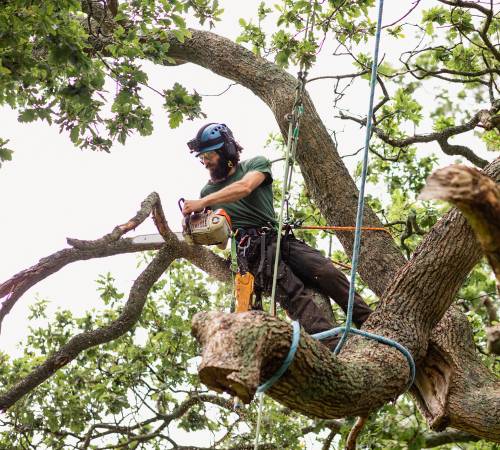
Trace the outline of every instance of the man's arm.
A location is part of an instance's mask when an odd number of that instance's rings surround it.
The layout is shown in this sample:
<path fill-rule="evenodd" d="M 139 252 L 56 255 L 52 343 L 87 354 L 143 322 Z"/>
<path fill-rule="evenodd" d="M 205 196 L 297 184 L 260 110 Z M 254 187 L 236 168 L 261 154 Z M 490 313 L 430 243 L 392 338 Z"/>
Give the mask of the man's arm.
<path fill-rule="evenodd" d="M 266 174 L 258 171 L 253 171 L 246 174 L 242 179 L 227 186 L 219 191 L 215 192 L 197 200 L 185 200 L 182 212 L 185 215 L 202 210 L 208 206 L 219 203 L 230 203 L 241 199 L 247 196 L 260 185 L 263 183 L 266 178 Z"/>

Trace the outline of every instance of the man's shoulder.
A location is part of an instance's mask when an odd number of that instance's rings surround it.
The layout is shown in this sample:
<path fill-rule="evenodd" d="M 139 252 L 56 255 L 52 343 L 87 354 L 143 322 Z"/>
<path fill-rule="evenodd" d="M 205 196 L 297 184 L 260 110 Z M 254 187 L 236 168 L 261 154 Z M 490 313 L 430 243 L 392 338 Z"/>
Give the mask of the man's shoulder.
<path fill-rule="evenodd" d="M 246 172 L 254 170 L 263 171 L 270 171 L 271 167 L 271 161 L 264 156 L 259 155 L 240 162 L 242 169 Z"/>
<path fill-rule="evenodd" d="M 212 183 L 208 182 L 202 187 L 202 188 L 200 192 L 200 197 L 203 197 L 211 193 L 212 192 L 217 190 Z"/>

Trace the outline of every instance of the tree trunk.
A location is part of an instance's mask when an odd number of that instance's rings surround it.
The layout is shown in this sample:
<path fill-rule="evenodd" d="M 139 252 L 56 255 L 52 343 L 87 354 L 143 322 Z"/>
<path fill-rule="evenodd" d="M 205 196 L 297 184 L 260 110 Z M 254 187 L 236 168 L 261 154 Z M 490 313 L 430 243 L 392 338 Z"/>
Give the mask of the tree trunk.
<path fill-rule="evenodd" d="M 480 363 L 469 338 L 462 339 L 471 330 L 458 312 L 447 311 L 465 277 L 480 258 L 481 251 L 472 231 L 460 213 L 453 209 L 434 227 L 407 264 L 392 240 L 384 233 L 367 233 L 363 238 L 359 270 L 361 277 L 381 299 L 379 306 L 366 323 L 363 329 L 394 339 L 409 349 L 420 367 L 414 389 L 420 405 L 432 425 L 436 428 L 448 425 L 500 442 L 499 383 Z M 405 388 L 409 373 L 407 361 L 396 349 L 358 337 L 352 337 L 338 357 L 331 355 L 326 348 L 302 332 L 300 348 L 288 372 L 268 392 L 273 398 L 305 414 L 326 417 L 364 415 L 397 397 Z M 212 313 L 198 316 L 194 322 L 194 332 L 204 346 L 200 377 L 211 387 L 228 391 L 248 401 L 258 385 L 278 368 L 290 345 L 290 326 L 278 320 L 258 313 L 235 315 Z M 192 30 L 192 37 L 181 43 L 172 37 L 169 41 L 172 57 L 200 65 L 220 75 L 234 80 L 251 90 L 271 108 L 282 132 L 286 136 L 288 125 L 285 116 L 292 110 L 296 79 L 278 67 L 229 40 L 208 32 Z M 358 192 L 327 131 L 306 93 L 297 158 L 308 189 L 330 225 L 353 225 L 355 221 Z M 352 252 L 353 232 L 339 233 L 339 238 L 347 253 Z M 486 172 L 498 182 L 500 171 L 500 158 L 486 168 Z M 381 226 L 373 211 L 367 207 L 364 220 L 366 225 Z M 218 261 L 203 268 L 208 271 L 217 269 L 220 276 L 225 277 Z"/>
<path fill-rule="evenodd" d="M 191 30 L 193 36 L 182 44 L 175 39 L 170 40 L 170 56 L 200 65 L 215 73 L 238 82 L 249 89 L 270 107 L 285 138 L 288 132 L 288 122 L 286 117 L 292 110 L 297 80 L 292 76 L 274 64 L 256 55 L 230 40 L 212 33 L 198 30 Z M 297 159 L 308 190 L 330 225 L 342 226 L 355 224 L 358 193 L 356 186 L 338 153 L 334 143 L 316 111 L 307 93 L 305 93 L 304 104 L 304 113 L 301 120 L 300 138 L 297 150 Z M 360 276 L 379 297 L 391 281 L 394 274 L 405 262 L 403 256 L 387 233 L 366 233 L 363 238 L 359 267 Z M 354 232 L 340 232 L 338 237 L 347 253 L 352 253 Z M 371 208 L 365 207 L 364 223 L 368 226 L 383 226 Z"/>

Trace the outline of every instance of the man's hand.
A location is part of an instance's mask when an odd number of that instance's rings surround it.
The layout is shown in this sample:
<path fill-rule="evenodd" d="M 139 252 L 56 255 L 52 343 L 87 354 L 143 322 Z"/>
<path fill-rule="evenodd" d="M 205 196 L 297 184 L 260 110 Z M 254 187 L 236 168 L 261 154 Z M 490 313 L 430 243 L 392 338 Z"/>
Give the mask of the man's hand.
<path fill-rule="evenodd" d="M 183 205 L 182 212 L 183 215 L 188 215 L 193 212 L 201 212 L 206 207 L 204 199 L 200 199 L 196 200 L 185 200 Z"/>
<path fill-rule="evenodd" d="M 197 212 L 201 211 L 208 206 L 224 203 L 231 203 L 239 200 L 249 195 L 266 179 L 266 175 L 264 173 L 256 171 L 251 171 L 245 175 L 242 179 L 231 184 L 198 200 L 185 200 L 182 211 L 185 216 L 193 212 Z"/>

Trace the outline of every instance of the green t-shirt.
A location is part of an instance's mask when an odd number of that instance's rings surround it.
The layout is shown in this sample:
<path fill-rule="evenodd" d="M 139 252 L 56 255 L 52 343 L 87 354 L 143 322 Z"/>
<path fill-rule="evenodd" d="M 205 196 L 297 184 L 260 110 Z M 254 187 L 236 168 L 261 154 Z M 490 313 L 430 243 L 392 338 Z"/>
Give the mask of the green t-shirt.
<path fill-rule="evenodd" d="M 230 176 L 224 181 L 215 183 L 209 182 L 202 188 L 200 196 L 204 197 L 240 180 L 248 173 L 254 171 L 260 172 L 266 174 L 266 179 L 253 191 L 247 196 L 237 201 L 229 203 L 222 203 L 210 205 L 213 210 L 221 208 L 225 210 L 231 218 L 233 229 L 240 228 L 252 228 L 277 225 L 273 204 L 272 180 L 271 164 L 269 160 L 261 155 L 248 160 L 240 162 L 237 167 L 235 173 Z"/>

